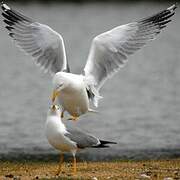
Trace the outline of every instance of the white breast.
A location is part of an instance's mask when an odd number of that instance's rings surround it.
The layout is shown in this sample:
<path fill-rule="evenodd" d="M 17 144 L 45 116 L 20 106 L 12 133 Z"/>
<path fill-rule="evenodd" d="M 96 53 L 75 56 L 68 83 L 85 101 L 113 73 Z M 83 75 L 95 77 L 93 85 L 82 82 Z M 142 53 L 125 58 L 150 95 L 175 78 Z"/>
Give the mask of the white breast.
<path fill-rule="evenodd" d="M 68 77 L 69 83 L 67 87 L 61 91 L 61 95 L 59 97 L 59 103 L 63 105 L 64 109 L 70 113 L 72 115 L 77 117 L 87 112 L 89 108 L 89 101 L 84 83 L 83 78 L 83 77 L 84 76 L 71 74 L 69 72 Z"/>
<path fill-rule="evenodd" d="M 45 127 L 45 133 L 49 143 L 55 148 L 58 150 L 60 150 L 62 152 L 69 152 L 76 151 L 77 147 L 76 143 L 72 141 L 68 138 L 63 135 L 66 133 L 66 129 L 64 125 L 61 121 L 59 117 L 55 116 L 48 116 Z"/>

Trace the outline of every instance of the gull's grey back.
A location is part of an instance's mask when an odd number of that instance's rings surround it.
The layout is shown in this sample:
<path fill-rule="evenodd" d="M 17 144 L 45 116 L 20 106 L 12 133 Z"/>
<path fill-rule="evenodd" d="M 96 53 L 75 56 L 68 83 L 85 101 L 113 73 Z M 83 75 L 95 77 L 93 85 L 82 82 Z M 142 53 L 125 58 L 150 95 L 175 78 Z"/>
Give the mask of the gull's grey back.
<path fill-rule="evenodd" d="M 72 141 L 76 142 L 78 147 L 81 148 L 83 148 L 95 146 L 99 144 L 99 139 L 90 134 L 85 132 L 79 128 L 76 127 L 68 124 L 66 126 L 66 130 L 69 132 L 64 135 L 66 136 L 72 140 Z"/>

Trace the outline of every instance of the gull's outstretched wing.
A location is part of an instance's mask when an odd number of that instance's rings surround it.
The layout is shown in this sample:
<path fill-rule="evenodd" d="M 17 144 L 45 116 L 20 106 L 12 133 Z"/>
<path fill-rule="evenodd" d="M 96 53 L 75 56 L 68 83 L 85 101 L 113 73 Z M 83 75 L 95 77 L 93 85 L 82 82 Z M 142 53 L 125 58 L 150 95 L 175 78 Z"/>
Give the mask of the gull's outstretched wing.
<path fill-rule="evenodd" d="M 12 9 L 8 6 L 5 4 L 3 2 L 1 6 L 3 11 L 2 14 L 3 18 L 4 16 L 4 21 L 7 25 L 6 28 L 10 31 L 9 35 L 13 38 L 17 45 L 22 49 L 28 54 L 32 56 L 35 60 L 36 64 L 43 68 L 46 71 L 48 71 L 53 74 L 59 71 L 69 71 L 69 68 L 68 63 L 66 59 L 66 55 L 65 50 L 63 39 L 60 34 L 59 34 L 46 25 L 38 23 L 30 18 L 26 17 L 18 12 Z"/>
<path fill-rule="evenodd" d="M 171 21 L 171 17 L 175 14 L 176 5 L 172 5 L 172 6 L 150 17 L 131 23 L 125 25 L 119 26 L 111 30 L 101 34 L 95 37 L 92 43 L 88 58 L 86 65 L 84 69 L 87 83 L 94 87 L 98 91 L 102 86 L 106 79 L 110 77 L 122 67 L 124 66 L 127 60 L 128 55 L 132 54 L 143 46 L 149 41 L 155 39 L 156 37 L 167 24 Z"/>

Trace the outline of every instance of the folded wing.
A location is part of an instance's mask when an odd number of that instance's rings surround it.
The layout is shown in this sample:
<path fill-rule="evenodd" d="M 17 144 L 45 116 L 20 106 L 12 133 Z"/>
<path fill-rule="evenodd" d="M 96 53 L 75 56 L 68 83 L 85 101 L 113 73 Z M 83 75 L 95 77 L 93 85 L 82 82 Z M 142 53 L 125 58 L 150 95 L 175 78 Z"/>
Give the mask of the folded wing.
<path fill-rule="evenodd" d="M 93 147 L 99 145 L 100 143 L 99 139 L 93 136 L 88 133 L 85 132 L 80 129 L 73 126 L 74 127 L 67 127 L 67 132 L 69 132 L 64 135 L 69 138 L 71 140 L 75 142 L 76 142 L 76 143 L 79 149 L 80 148 Z"/>
<path fill-rule="evenodd" d="M 69 71 L 69 68 L 68 63 L 66 59 L 66 55 L 65 50 L 63 39 L 60 34 L 59 34 L 46 25 L 38 23 L 30 18 L 27 17 L 12 9 L 5 4 L 3 3 L 1 6 L 3 11 L 2 15 L 7 26 L 6 25 L 7 30 L 8 28 L 9 34 L 20 48 L 22 49 L 28 54 L 32 56 L 38 66 L 39 65 L 43 70 L 48 71 L 53 74 L 59 71 Z"/>
<path fill-rule="evenodd" d="M 111 30 L 99 35 L 95 37 L 92 43 L 87 62 L 85 68 L 84 68 L 86 80 L 90 87 L 91 91 L 98 90 L 93 94 L 98 94 L 98 91 L 102 86 L 106 79 L 110 77 L 122 67 L 124 66 L 127 61 L 128 55 L 132 54 L 145 45 L 149 41 L 155 39 L 156 37 L 167 24 L 171 21 L 171 17 L 175 14 L 176 5 L 172 5 L 172 6 L 150 17 L 131 23 L 117 27 Z M 97 105 L 97 101 L 95 100 L 95 104 Z"/>

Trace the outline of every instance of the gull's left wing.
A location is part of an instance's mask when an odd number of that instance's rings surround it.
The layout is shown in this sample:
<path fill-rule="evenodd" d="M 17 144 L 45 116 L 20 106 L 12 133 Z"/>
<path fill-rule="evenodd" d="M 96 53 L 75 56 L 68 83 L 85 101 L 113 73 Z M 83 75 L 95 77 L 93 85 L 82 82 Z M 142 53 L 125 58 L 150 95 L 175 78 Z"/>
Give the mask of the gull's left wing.
<path fill-rule="evenodd" d="M 176 5 L 172 5 L 172 6 L 150 17 L 134 22 L 125 25 L 119 26 L 111 30 L 96 36 L 93 40 L 87 61 L 86 65 L 84 69 L 85 73 L 86 82 L 89 86 L 89 92 L 94 95 L 91 96 L 93 100 L 95 105 L 97 106 L 98 94 L 99 89 L 101 88 L 106 79 L 110 77 L 122 67 L 124 66 L 127 61 L 128 56 L 132 54 L 144 46 L 147 42 L 156 38 L 156 37 L 167 24 L 171 21 L 171 17 L 175 14 Z"/>
<path fill-rule="evenodd" d="M 69 138 L 71 138 L 69 139 L 75 142 L 76 142 L 77 146 L 80 148 L 84 148 L 89 147 L 96 146 L 100 144 L 100 140 L 99 142 L 98 138 L 95 137 L 87 133 L 86 133 L 80 129 L 73 126 L 74 127 L 69 126 L 69 128 L 67 125 L 66 131 L 67 129 L 67 133 L 64 135 Z"/>
<path fill-rule="evenodd" d="M 3 11 L 2 14 L 3 18 L 4 16 L 4 21 L 7 25 L 6 27 L 10 33 L 8 34 L 12 37 L 16 44 L 28 54 L 32 56 L 36 63 L 38 65 L 46 71 L 50 71 L 50 73 L 55 74 L 56 72 L 63 71 L 69 72 L 69 68 L 68 63 L 66 58 L 66 54 L 63 40 L 62 36 L 56 32 L 48 26 L 43 24 L 41 24 L 31 19 L 12 9 L 8 6 L 5 4 L 3 2 L 1 6 Z"/>
<path fill-rule="evenodd" d="M 65 134 L 66 138 L 67 136 L 71 141 L 76 142 L 77 146 L 82 149 L 87 147 L 98 148 L 104 148 L 109 147 L 109 144 L 118 144 L 115 142 L 101 140 L 90 134 L 85 132 L 82 130 L 78 128 L 73 126 L 73 127 L 68 126 L 66 127 L 67 133 Z"/>

